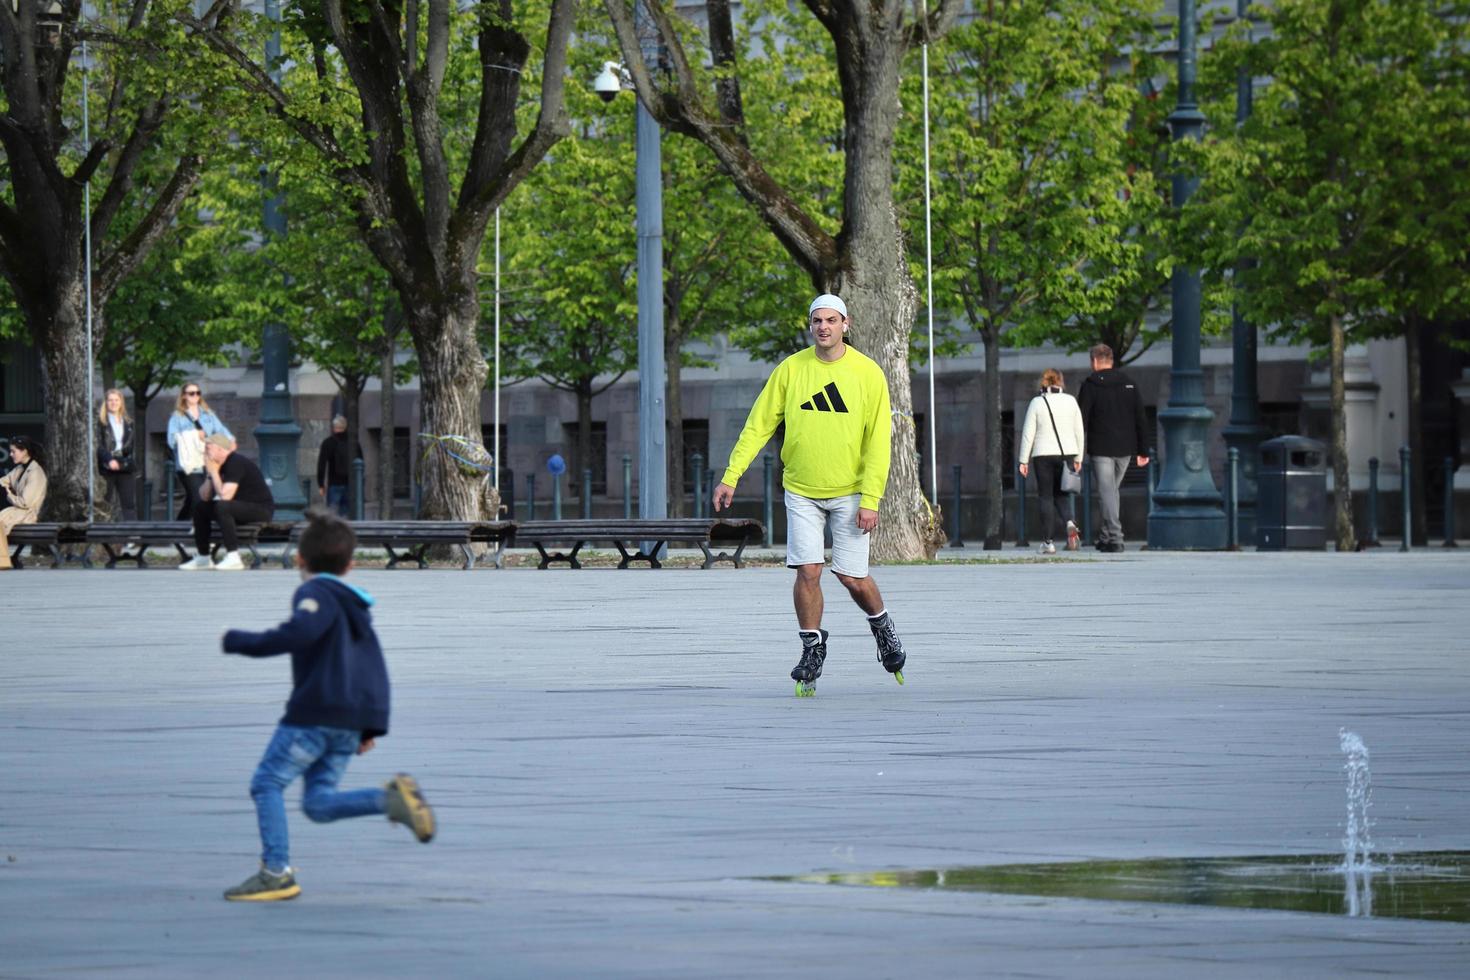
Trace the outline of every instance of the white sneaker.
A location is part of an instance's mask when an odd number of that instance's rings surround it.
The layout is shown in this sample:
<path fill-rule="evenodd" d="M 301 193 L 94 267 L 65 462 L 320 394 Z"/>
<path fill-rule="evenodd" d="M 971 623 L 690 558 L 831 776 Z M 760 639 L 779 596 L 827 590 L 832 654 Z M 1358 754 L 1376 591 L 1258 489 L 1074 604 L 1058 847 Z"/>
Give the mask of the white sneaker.
<path fill-rule="evenodd" d="M 1040 554 L 1047 555 L 1052 555 L 1056 554 L 1056 548 L 1053 542 L 1049 541 L 1044 541 L 1038 549 Z"/>
<path fill-rule="evenodd" d="M 204 570 L 209 570 L 215 567 L 213 563 L 209 557 L 205 555 L 199 555 L 194 558 L 183 562 L 178 566 L 179 570 L 191 571 Z"/>
<path fill-rule="evenodd" d="M 244 570 L 246 567 L 238 551 L 228 551 L 220 561 L 213 566 L 217 570 L 229 571 L 240 570 Z"/>

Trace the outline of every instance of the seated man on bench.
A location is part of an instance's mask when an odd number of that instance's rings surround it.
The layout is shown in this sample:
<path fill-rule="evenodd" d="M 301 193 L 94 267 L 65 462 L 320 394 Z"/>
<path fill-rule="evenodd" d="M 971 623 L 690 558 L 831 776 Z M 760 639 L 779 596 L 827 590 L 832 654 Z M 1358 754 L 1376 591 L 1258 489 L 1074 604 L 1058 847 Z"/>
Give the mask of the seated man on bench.
<path fill-rule="evenodd" d="M 268 521 L 273 515 L 274 503 L 271 491 L 259 467 L 252 461 L 234 450 L 234 441 L 228 436 L 218 433 L 208 437 L 205 446 L 205 481 L 200 489 L 200 499 L 193 508 L 194 537 L 198 556 L 178 566 L 183 570 L 242 570 L 245 566 L 239 554 L 237 523 L 256 523 Z M 218 564 L 211 562 L 211 522 L 218 524 L 226 553 Z"/>

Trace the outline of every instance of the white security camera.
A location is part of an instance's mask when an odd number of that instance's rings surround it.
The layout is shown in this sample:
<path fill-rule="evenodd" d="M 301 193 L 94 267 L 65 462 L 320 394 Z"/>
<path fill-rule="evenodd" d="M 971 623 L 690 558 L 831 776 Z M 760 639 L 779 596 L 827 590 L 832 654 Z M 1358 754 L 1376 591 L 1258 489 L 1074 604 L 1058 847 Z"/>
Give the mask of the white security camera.
<path fill-rule="evenodd" d="M 611 102 L 622 91 L 623 83 L 620 72 L 621 66 L 615 62 L 604 62 L 603 69 L 594 81 L 594 90 L 604 102 Z"/>

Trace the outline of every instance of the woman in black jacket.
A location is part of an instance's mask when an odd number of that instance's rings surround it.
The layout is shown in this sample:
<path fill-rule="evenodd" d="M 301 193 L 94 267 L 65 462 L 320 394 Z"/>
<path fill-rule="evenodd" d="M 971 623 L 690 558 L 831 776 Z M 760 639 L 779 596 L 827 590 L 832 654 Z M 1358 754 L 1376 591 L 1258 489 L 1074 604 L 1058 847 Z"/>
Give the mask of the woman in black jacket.
<path fill-rule="evenodd" d="M 116 494 L 120 504 L 122 521 L 133 521 L 137 519 L 135 496 L 136 483 L 134 472 L 134 425 L 127 412 L 122 394 L 118 389 L 108 389 L 102 404 L 99 408 L 96 450 L 99 472 L 107 487 L 105 497 L 109 500 Z"/>

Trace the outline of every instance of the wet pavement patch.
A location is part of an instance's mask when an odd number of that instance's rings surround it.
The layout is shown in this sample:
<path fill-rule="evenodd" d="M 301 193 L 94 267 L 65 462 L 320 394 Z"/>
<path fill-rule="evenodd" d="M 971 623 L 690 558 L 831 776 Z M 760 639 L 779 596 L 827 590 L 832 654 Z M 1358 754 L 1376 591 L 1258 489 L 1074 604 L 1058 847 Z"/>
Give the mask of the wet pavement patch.
<path fill-rule="evenodd" d="M 1347 871 L 1342 854 L 1208 858 L 1183 858 L 1002 865 L 943 869 L 829 873 L 779 877 L 772 880 L 820 884 L 984 892 L 1049 897 L 1263 909 L 1328 914 L 1470 922 L 1470 850 L 1375 855 L 1376 864 Z"/>

